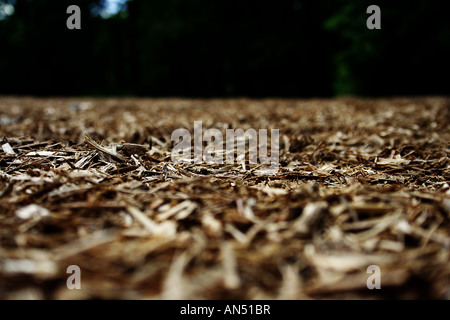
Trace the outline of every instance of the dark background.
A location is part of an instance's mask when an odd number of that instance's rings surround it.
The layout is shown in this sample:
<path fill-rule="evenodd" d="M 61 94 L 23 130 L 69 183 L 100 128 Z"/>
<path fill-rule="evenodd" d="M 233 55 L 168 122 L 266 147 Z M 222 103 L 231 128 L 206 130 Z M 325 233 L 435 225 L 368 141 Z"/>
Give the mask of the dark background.
<path fill-rule="evenodd" d="M 0 4 L 7 2 L 14 4 L 15 13 L 0 21 L 0 95 L 32 95 L 155 96 L 216 97 L 326 97 L 338 95 L 382 96 L 409 95 L 447 95 L 449 91 L 450 23 L 445 1 L 413 0 L 380 1 L 302 0 L 130 0 L 125 11 L 107 19 L 95 14 L 103 4 L 100 0 L 0 0 Z M 82 13 L 82 30 L 67 30 L 66 25 L 66 8 L 72 4 L 80 5 Z M 371 3 L 381 7 L 382 30 L 367 30 L 366 25 L 366 9 Z"/>

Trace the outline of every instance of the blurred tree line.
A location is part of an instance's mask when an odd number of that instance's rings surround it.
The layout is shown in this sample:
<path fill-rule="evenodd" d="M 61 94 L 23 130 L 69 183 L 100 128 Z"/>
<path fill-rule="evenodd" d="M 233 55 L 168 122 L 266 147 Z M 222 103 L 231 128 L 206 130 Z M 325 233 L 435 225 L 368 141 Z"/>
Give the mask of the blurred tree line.
<path fill-rule="evenodd" d="M 91 13 L 105 5 L 105 0 L 0 0 L 0 4 L 10 3 L 14 5 L 15 13 L 0 20 L 0 94 L 56 95 L 134 95 L 157 96 L 246 96 L 261 97 L 274 96 L 297 97 L 328 96 L 347 94 L 372 96 L 383 95 L 411 95 L 448 94 L 449 48 L 450 28 L 444 1 L 410 0 L 383 1 L 299 0 L 128 0 L 126 10 L 106 19 Z M 367 7 L 372 4 L 380 5 L 382 14 L 381 30 L 366 29 Z M 66 8 L 72 4 L 80 6 L 82 13 L 81 30 L 68 30 Z"/>

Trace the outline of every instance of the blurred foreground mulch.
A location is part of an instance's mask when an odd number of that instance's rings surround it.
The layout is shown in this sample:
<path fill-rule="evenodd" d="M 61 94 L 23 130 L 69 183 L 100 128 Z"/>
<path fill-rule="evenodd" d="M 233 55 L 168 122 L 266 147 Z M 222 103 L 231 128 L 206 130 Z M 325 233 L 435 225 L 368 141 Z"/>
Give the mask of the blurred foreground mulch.
<path fill-rule="evenodd" d="M 285 100 L 77 99 L 5 98 L 0 101 L 0 299 L 307 299 L 327 298 L 350 299 L 450 299 L 450 126 L 450 98 L 387 99 Z M 264 175 L 265 166 L 241 161 L 234 164 L 174 164 L 170 157 L 173 146 L 171 135 L 175 129 L 186 128 L 193 134 L 195 120 L 203 120 L 203 128 L 280 129 L 280 169 L 273 175 Z M 81 269 L 81 290 L 68 290 L 66 268 L 77 264 Z M 366 283 L 370 264 L 380 266 L 382 290 L 368 290 Z"/>

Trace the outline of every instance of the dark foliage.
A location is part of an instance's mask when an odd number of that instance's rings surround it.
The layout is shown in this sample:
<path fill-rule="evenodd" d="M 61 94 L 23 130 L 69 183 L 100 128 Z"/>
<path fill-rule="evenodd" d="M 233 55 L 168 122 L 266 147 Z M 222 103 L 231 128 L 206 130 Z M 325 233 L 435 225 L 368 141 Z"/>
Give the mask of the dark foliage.
<path fill-rule="evenodd" d="M 62 95 L 133 95 L 156 96 L 292 96 L 296 97 L 329 96 L 337 94 L 380 95 L 435 95 L 448 94 L 448 65 L 450 28 L 443 1 L 360 1 L 264 0 L 252 1 L 232 0 L 222 1 L 200 0 L 130 0 L 126 11 L 108 19 L 92 15 L 92 8 L 104 4 L 103 0 L 15 0 L 15 14 L 0 21 L 0 38 L 2 43 L 0 53 L 0 94 Z M 366 26 L 366 7 L 371 4 L 378 4 L 382 11 L 382 30 L 368 30 Z M 66 26 L 66 7 L 71 4 L 79 5 L 82 11 L 82 30 L 68 30 Z"/>

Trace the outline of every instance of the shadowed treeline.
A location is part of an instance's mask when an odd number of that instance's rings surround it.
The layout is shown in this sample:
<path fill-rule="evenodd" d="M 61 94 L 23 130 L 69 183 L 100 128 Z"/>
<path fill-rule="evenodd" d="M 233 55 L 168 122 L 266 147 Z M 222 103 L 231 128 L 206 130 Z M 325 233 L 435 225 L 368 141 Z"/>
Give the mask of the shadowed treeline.
<path fill-rule="evenodd" d="M 448 67 L 450 28 L 443 1 L 411 0 L 386 1 L 302 0 L 226 0 L 130 0 L 126 10 L 107 20 L 91 14 L 92 8 L 103 4 L 102 0 L 0 0 L 0 3 L 14 2 L 15 13 L 0 21 L 0 94 L 65 95 L 134 95 L 157 96 L 277 96 L 296 97 L 331 96 L 336 94 L 381 95 L 425 95 L 448 94 Z M 371 4 L 380 5 L 382 13 L 382 30 L 367 30 L 366 25 L 366 8 Z M 71 4 L 78 4 L 82 12 L 82 30 L 67 30 L 66 25 L 66 8 Z"/>

